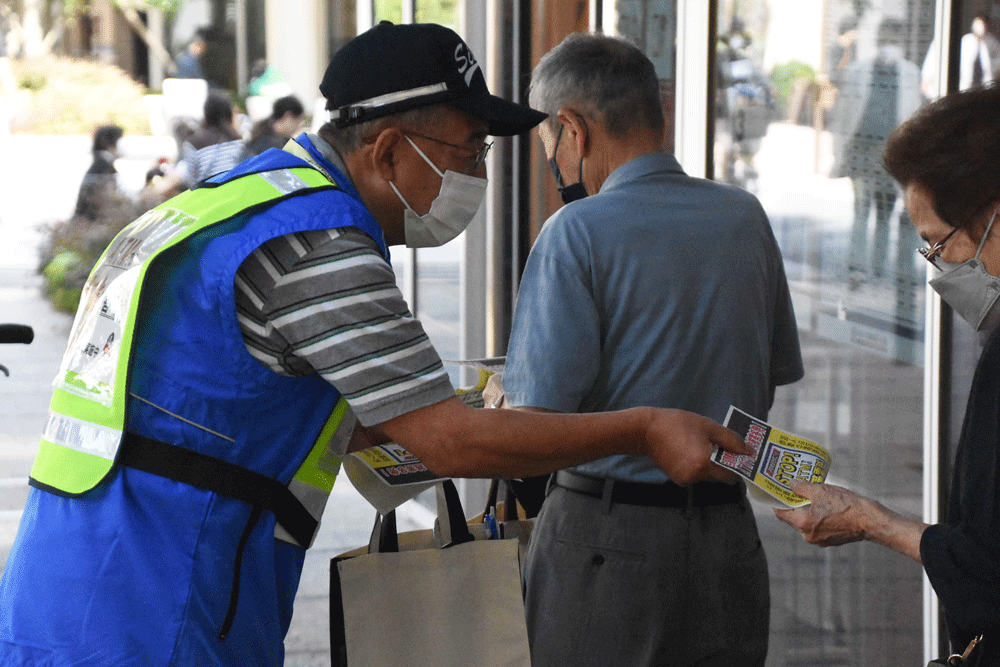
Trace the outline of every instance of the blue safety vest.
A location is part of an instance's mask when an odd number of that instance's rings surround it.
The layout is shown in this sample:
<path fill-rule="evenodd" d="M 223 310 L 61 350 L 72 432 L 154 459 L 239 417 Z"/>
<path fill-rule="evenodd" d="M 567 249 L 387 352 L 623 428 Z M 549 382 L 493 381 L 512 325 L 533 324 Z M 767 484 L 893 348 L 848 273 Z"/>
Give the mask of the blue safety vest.
<path fill-rule="evenodd" d="M 115 463 L 90 489 L 76 490 L 77 498 L 57 495 L 60 467 L 68 459 L 60 435 L 53 466 L 39 468 L 48 481 L 32 491 L 0 585 L 0 665 L 33 661 L 80 665 L 280 664 L 305 547 L 274 539 L 281 531 L 272 513 L 254 506 L 254 499 L 207 490 L 146 466 Z M 294 232 L 356 226 L 373 238 L 389 260 L 381 232 L 348 180 L 303 137 L 297 139 L 336 181 L 336 189 L 298 188 L 208 226 L 161 253 L 145 274 L 128 365 L 125 451 L 130 434 L 143 443 L 176 448 L 197 465 L 207 459 L 270 480 L 280 487 L 294 486 L 308 459 L 320 469 L 331 466 L 330 453 L 318 446 L 342 420 L 346 408 L 335 389 L 318 376 L 282 377 L 252 358 L 244 343 L 235 308 L 234 279 L 242 260 L 269 239 Z M 163 207 L 198 212 L 197 200 L 219 196 L 240 179 L 311 168 L 306 162 L 281 150 L 270 150 L 189 194 L 184 206 L 169 202 Z"/>

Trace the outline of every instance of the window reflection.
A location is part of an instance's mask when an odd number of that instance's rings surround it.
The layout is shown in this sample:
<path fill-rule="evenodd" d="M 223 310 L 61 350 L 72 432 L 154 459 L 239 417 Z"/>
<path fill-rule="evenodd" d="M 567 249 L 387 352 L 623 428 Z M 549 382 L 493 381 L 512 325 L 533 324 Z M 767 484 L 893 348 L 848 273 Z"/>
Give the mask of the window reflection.
<path fill-rule="evenodd" d="M 720 1 L 716 55 L 714 178 L 754 191 L 764 206 L 783 253 L 800 331 L 806 374 L 801 382 L 779 390 L 769 419 L 826 446 L 834 457 L 830 481 L 863 490 L 914 516 L 920 516 L 922 499 L 923 339 L 924 267 L 915 250 L 921 244 L 903 210 L 900 190 L 881 166 L 881 152 L 889 132 L 924 104 L 920 70 L 933 38 L 933 0 L 898 3 L 860 3 L 843 0 L 806 4 L 795 0 Z M 769 557 L 772 581 L 772 632 L 768 665 L 853 664 L 892 665 L 922 660 L 922 573 L 909 559 L 863 543 L 823 550 L 811 547 L 763 512 L 758 519 Z"/>
<path fill-rule="evenodd" d="M 616 0 L 614 14 L 607 18 L 606 30 L 630 40 L 640 48 L 652 62 L 659 78 L 665 116 L 665 149 L 673 150 L 676 67 L 675 60 L 676 21 L 677 17 L 675 2 L 671 0 L 647 0 L 640 2 L 625 0 Z"/>

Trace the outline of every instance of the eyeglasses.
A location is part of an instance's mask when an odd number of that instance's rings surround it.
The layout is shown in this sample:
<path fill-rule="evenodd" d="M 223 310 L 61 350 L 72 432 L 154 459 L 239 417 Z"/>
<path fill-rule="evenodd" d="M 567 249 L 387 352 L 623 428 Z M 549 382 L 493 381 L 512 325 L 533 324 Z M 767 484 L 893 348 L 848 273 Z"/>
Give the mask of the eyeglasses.
<path fill-rule="evenodd" d="M 918 248 L 918 252 L 936 268 L 940 269 L 937 263 L 937 259 L 944 251 L 946 242 L 950 239 L 953 234 L 959 230 L 958 226 L 950 232 L 940 241 L 932 246 L 928 247 L 922 247 Z"/>
<path fill-rule="evenodd" d="M 483 167 L 486 158 L 494 142 L 485 142 L 478 150 L 474 159 L 474 171 L 478 171 Z M 418 137 L 465 151 L 470 151 L 475 150 L 468 147 L 452 143 L 411 131 L 406 129 L 405 134 Z"/>

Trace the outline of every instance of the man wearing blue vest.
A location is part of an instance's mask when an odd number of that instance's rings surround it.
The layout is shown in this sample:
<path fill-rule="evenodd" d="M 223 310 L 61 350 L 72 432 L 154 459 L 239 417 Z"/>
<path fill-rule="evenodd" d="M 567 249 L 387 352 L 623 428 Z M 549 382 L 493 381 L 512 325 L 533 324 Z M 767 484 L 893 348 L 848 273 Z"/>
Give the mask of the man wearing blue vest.
<path fill-rule="evenodd" d="M 396 287 L 386 246 L 405 243 L 412 247 L 443 245 L 463 231 L 479 208 L 485 185 L 486 136 L 525 133 L 545 115 L 490 95 L 480 66 L 459 36 L 442 26 L 382 24 L 351 41 L 335 55 L 320 86 L 332 119 L 317 135 L 302 135 L 210 179 L 139 218 L 111 243 L 89 279 L 58 376 L 23 518 L 0 584 L 0 665 L 233 665 L 280 665 L 303 559 L 345 451 L 387 441 L 399 442 L 444 476 L 531 476 L 614 453 L 645 453 L 683 484 L 705 479 L 733 482 L 733 477 L 707 460 L 712 443 L 745 454 L 741 438 L 710 420 L 686 412 L 643 408 L 599 415 L 537 415 L 469 408 L 457 399 L 439 358 Z"/>
<path fill-rule="evenodd" d="M 508 405 L 524 409 L 590 414 L 645 405 L 689 410 L 722 422 L 731 406 L 766 419 L 775 387 L 798 380 L 803 374 L 797 330 L 780 252 L 761 204 L 744 190 L 688 176 L 663 145 L 665 123 L 658 77 L 652 62 L 635 45 L 611 36 L 577 33 L 544 56 L 532 74 L 530 103 L 549 114 L 538 130 L 565 204 L 545 223 L 528 257 L 518 297 L 503 380 Z M 769 610 L 768 569 L 744 484 L 688 483 L 644 456 L 610 456 L 555 473 L 535 524 L 524 564 L 525 608 L 534 667 L 575 667 L 697 665 L 702 667 L 763 666 L 767 654 Z"/>

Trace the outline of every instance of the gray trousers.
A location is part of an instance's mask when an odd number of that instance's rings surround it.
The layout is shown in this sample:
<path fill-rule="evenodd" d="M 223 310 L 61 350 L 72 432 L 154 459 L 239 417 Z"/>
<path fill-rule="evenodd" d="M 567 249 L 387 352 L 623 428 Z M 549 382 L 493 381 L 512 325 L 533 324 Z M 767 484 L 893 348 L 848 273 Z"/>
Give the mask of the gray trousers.
<path fill-rule="evenodd" d="M 608 503 L 554 486 L 536 522 L 523 569 L 526 613 L 533 667 L 764 666 L 768 642 L 770 600 L 767 563 L 749 501 L 681 510 Z"/>

